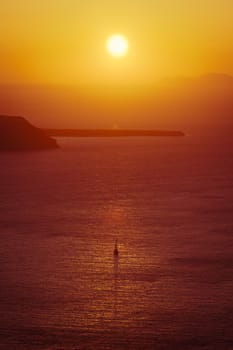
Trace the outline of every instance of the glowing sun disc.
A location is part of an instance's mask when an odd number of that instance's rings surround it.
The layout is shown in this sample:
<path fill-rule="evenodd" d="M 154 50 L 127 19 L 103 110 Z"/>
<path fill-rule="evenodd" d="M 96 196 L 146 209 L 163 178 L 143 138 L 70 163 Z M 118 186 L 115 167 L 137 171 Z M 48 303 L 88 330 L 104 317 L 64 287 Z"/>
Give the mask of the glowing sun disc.
<path fill-rule="evenodd" d="M 116 35 L 112 35 L 107 41 L 107 49 L 109 53 L 110 54 L 115 57 L 121 57 L 126 55 L 128 50 L 128 40 L 123 35 L 115 34 Z"/>

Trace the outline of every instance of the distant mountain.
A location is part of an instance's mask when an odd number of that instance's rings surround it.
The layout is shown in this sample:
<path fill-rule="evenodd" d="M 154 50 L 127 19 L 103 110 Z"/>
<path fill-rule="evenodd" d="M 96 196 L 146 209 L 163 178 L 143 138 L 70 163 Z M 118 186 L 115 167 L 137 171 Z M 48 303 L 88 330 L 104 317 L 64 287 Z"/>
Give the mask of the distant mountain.
<path fill-rule="evenodd" d="M 19 117 L 0 116 L 0 150 L 9 150 L 13 151 L 30 150 L 40 150 L 44 149 L 57 148 L 58 146 L 55 140 L 49 137 L 40 129 L 35 127 L 29 123 L 25 118 Z"/>
<path fill-rule="evenodd" d="M 208 73 L 210 74 L 203 75 L 196 79 L 198 81 L 206 82 L 206 83 L 211 85 L 226 86 L 233 88 L 233 77 L 229 75 L 225 74 L 217 73 Z"/>
<path fill-rule="evenodd" d="M 31 120 L 47 129 L 107 129 L 116 124 L 119 129 L 176 129 L 188 132 L 204 129 L 208 132 L 212 126 L 216 131 L 220 127 L 230 132 L 233 127 L 233 77 L 225 74 L 212 73 L 197 77 L 189 78 L 170 78 L 164 79 L 152 86 L 140 85 L 82 86 L 0 86 L 0 109 L 3 113 L 28 115 L 33 116 Z"/>
<path fill-rule="evenodd" d="M 208 74 L 196 78 L 172 79 L 163 80 L 160 84 L 159 91 L 160 101 L 156 100 L 156 93 L 154 94 L 157 104 L 155 105 L 154 112 L 163 114 L 164 118 L 172 117 L 173 116 L 176 121 L 189 122 L 189 120 L 195 123 L 206 123 L 233 124 L 233 77 L 225 74 Z"/>
<path fill-rule="evenodd" d="M 214 87 L 218 86 L 220 88 L 227 87 L 231 89 L 233 88 L 233 76 L 225 74 L 217 73 L 209 73 L 207 74 L 191 78 L 189 77 L 166 78 L 161 80 L 159 85 L 161 85 L 165 87 L 185 87 L 189 86 L 190 87 L 198 86 L 203 87 Z"/>

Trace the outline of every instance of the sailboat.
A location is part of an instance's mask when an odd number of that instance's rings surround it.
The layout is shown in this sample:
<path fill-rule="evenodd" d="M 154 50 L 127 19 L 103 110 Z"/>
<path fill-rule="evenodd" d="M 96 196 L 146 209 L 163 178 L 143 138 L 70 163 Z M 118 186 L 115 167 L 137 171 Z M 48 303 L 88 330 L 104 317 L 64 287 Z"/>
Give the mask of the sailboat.
<path fill-rule="evenodd" d="M 119 253 L 118 248 L 117 239 L 115 242 L 114 255 L 116 257 L 118 257 Z"/>

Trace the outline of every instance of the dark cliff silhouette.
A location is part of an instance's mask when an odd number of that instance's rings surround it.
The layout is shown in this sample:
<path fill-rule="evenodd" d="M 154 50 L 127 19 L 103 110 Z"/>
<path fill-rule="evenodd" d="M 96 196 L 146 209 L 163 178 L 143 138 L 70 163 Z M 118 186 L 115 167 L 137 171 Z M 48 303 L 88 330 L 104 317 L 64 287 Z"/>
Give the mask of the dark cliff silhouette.
<path fill-rule="evenodd" d="M 0 116 L 0 150 L 16 151 L 27 150 L 39 150 L 57 148 L 58 146 L 56 141 L 50 137 L 45 134 L 42 130 L 34 126 L 28 122 L 25 118 L 21 117 Z"/>

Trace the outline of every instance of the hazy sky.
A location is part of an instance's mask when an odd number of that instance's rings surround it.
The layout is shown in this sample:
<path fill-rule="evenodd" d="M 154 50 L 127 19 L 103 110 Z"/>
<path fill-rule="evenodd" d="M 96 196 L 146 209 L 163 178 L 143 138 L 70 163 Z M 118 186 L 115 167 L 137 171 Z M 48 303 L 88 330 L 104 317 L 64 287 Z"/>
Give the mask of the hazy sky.
<path fill-rule="evenodd" d="M 209 72 L 221 72 L 233 74 L 233 0 L 227 0 L 126 0 L 1 0 L 0 7 L 0 83 L 29 83 L 106 84 L 122 83 L 131 84 L 152 84 L 163 76 L 197 75 Z M 116 32 L 124 34 L 129 40 L 129 54 L 125 57 L 117 60 L 108 55 L 105 48 L 105 44 L 108 36 Z"/>

